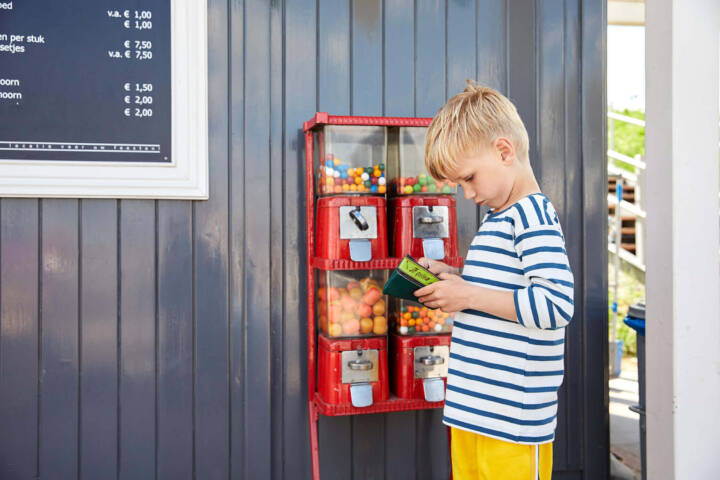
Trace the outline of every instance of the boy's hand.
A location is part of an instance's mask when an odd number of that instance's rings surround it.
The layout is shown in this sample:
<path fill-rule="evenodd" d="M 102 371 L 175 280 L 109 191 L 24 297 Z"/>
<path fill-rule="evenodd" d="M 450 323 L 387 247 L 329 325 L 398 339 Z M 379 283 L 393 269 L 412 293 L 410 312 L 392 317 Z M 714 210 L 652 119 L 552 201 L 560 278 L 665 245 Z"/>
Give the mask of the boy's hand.
<path fill-rule="evenodd" d="M 441 273 L 437 276 L 442 280 L 429 285 L 415 291 L 414 294 L 418 297 L 418 301 L 430 308 L 440 308 L 443 312 L 452 313 L 466 309 L 472 296 L 473 286 L 457 275 L 448 273 Z"/>
<path fill-rule="evenodd" d="M 440 261 L 435 260 L 424 257 L 421 257 L 418 261 L 418 263 L 436 275 L 443 273 L 457 273 L 457 269 L 446 264 Z"/>

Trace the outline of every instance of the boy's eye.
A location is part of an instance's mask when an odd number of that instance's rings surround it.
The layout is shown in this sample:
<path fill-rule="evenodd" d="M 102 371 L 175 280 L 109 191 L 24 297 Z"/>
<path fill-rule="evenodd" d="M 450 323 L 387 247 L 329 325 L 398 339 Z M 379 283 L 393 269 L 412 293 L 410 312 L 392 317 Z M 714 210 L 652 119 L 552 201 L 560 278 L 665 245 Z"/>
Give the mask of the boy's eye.
<path fill-rule="evenodd" d="M 463 180 L 466 182 L 471 182 L 473 178 L 473 175 L 471 175 L 467 177 Z"/>

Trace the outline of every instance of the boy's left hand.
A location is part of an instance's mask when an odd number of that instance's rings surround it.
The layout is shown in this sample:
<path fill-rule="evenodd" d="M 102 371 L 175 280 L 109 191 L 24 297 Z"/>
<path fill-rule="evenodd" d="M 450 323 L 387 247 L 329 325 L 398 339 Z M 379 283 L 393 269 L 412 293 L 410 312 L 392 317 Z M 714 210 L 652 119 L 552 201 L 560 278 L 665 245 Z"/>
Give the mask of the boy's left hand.
<path fill-rule="evenodd" d="M 419 302 L 430 308 L 440 308 L 443 312 L 452 313 L 468 308 L 468 302 L 471 295 L 472 285 L 464 280 L 458 275 L 446 273 L 442 273 L 437 276 L 441 281 L 432 284 L 419 289 L 413 293 L 417 296 Z"/>

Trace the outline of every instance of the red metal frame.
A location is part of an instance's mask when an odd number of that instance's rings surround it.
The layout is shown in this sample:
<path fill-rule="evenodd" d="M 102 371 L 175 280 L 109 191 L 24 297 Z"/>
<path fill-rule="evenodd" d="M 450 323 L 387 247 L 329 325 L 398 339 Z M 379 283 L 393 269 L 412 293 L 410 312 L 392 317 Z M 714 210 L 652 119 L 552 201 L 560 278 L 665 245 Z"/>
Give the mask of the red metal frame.
<path fill-rule="evenodd" d="M 402 399 L 392 395 L 387 401 L 378 402 L 368 407 L 360 408 L 344 405 L 332 405 L 323 401 L 316 391 L 316 361 L 315 282 L 315 269 L 324 270 L 362 270 L 395 268 L 402 259 L 396 258 L 374 259 L 367 262 L 355 262 L 347 260 L 332 260 L 316 258 L 314 240 L 314 214 L 313 129 L 322 125 L 340 125 L 416 127 L 428 127 L 433 118 L 370 117 L 329 115 L 325 112 L 318 112 L 302 125 L 305 136 L 305 198 L 306 216 L 307 320 L 308 392 L 309 429 L 311 444 L 312 474 L 315 480 L 320 480 L 318 432 L 317 425 L 319 415 L 334 416 L 417 410 L 442 407 L 444 402 L 425 402 L 424 400 Z M 462 267 L 462 258 L 448 258 L 446 262 L 455 267 Z"/>

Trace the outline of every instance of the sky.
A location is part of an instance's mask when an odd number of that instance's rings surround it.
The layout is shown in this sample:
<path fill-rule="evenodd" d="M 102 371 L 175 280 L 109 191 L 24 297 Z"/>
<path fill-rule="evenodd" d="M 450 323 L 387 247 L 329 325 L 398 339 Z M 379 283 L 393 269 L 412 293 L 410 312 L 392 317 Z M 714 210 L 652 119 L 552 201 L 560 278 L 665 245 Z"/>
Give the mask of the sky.
<path fill-rule="evenodd" d="M 645 111 L 645 65 L 644 60 L 645 38 L 645 26 L 621 26 L 609 25 L 607 33 L 607 97 L 608 105 L 616 109 L 637 109 Z"/>

